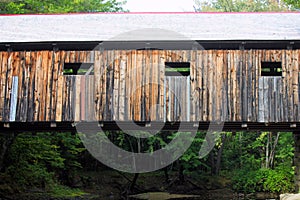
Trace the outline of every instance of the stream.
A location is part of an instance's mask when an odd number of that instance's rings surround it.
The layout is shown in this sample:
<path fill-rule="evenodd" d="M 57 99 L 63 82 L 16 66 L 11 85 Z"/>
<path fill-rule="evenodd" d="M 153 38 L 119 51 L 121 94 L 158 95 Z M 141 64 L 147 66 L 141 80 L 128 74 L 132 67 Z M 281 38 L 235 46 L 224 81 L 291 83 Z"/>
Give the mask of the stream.
<path fill-rule="evenodd" d="M 130 195 L 128 196 L 130 200 L 136 200 L 140 199 L 149 200 L 159 200 L 178 199 L 184 199 L 203 200 L 216 200 L 214 199 L 223 200 L 276 200 L 279 198 L 273 197 L 273 199 L 270 195 L 270 198 L 257 198 L 245 197 L 244 195 L 240 195 L 230 194 L 232 195 L 224 194 L 216 194 L 218 193 L 211 195 L 197 195 L 177 194 L 172 194 L 165 192 L 150 192 L 146 193 L 143 193 L 134 195 Z M 253 195 L 256 196 L 258 195 Z"/>

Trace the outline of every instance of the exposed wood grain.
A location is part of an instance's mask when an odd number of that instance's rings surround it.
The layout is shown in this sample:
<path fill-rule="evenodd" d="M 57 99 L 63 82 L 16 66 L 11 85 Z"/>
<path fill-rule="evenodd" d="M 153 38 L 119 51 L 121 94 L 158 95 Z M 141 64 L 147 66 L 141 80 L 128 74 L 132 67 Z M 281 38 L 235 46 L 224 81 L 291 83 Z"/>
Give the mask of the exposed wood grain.
<path fill-rule="evenodd" d="M 13 76 L 12 79 L 13 79 L 12 82 L 12 86 L 10 107 L 9 121 L 11 122 L 15 121 L 16 117 L 17 103 L 18 84 L 18 76 Z"/>
<path fill-rule="evenodd" d="M 299 116 L 298 110 L 299 102 L 299 92 L 298 81 L 299 71 L 298 50 L 292 52 L 292 79 L 293 103 L 292 107 L 293 109 L 294 116 L 293 121 L 297 121 L 299 120 L 298 116 Z"/>
<path fill-rule="evenodd" d="M 236 74 L 237 72 L 237 76 L 236 90 L 236 119 L 237 121 L 241 121 L 242 119 L 242 84 L 243 79 L 242 72 L 242 64 L 243 66 L 242 57 L 242 53 L 241 51 L 237 51 L 235 55 L 235 64 L 237 69 Z"/>
<path fill-rule="evenodd" d="M 124 121 L 126 117 L 125 116 L 126 114 L 125 109 L 126 101 L 125 103 L 126 97 L 126 81 L 125 83 L 126 75 L 126 56 L 126 52 L 124 51 L 122 51 L 120 55 L 120 74 L 119 95 L 119 119 L 120 121 Z"/>
<path fill-rule="evenodd" d="M 165 76 L 164 72 L 165 68 L 165 60 L 166 56 L 164 51 L 157 52 L 159 51 L 154 50 L 152 54 L 153 55 L 152 60 L 152 67 L 153 69 L 157 69 L 157 78 L 154 70 L 153 72 L 152 77 L 154 83 L 154 84 L 151 85 L 152 91 L 156 89 L 156 87 L 159 92 L 157 97 L 156 106 L 152 109 L 154 110 L 158 110 L 158 114 L 154 115 L 153 110 L 151 115 L 152 119 L 156 119 L 158 121 L 165 121 L 165 112 L 166 114 L 165 107 Z M 153 101 L 155 101 L 155 98 L 150 105 L 154 106 Z"/>
<path fill-rule="evenodd" d="M 13 77 L 18 77 L 17 97 L 15 121 L 75 121 L 96 119 L 102 121 L 120 120 L 153 121 L 210 121 L 215 120 L 265 122 L 300 121 L 299 104 L 299 62 L 300 54 L 299 50 L 158 50 L 121 50 L 97 51 L 44 51 L 0 52 L 0 121 L 9 121 L 11 116 L 14 103 L 13 94 Z M 62 75 L 64 62 L 94 62 L 94 75 Z M 165 61 L 172 62 L 191 62 L 190 77 L 177 76 L 173 77 L 165 77 Z M 261 68 L 261 62 L 282 62 L 282 76 L 262 77 L 260 72 Z"/>
<path fill-rule="evenodd" d="M 0 52 L 0 121 L 3 121 L 3 113 L 4 95 L 4 91 L 3 87 L 5 87 L 5 80 L 2 76 L 3 72 L 5 72 L 4 66 L 2 65 L 3 57 L 3 52 Z"/>
<path fill-rule="evenodd" d="M 45 108 L 45 120 L 47 121 L 51 121 L 51 103 L 52 97 L 51 95 L 52 91 L 51 92 L 52 87 L 52 83 L 53 77 L 52 78 L 53 64 L 53 52 L 48 51 L 47 60 L 47 65 L 45 70 L 48 70 L 44 73 L 47 73 L 46 78 L 46 82 L 45 84 L 47 87 L 44 94 L 46 95 Z"/>
<path fill-rule="evenodd" d="M 232 118 L 233 121 L 237 120 L 237 114 L 238 116 L 237 109 L 237 77 L 237 68 L 238 68 L 237 64 L 235 60 L 235 56 L 236 56 L 234 51 L 231 51 L 230 60 L 231 58 L 231 67 L 232 83 L 232 105 L 233 109 Z"/>
<path fill-rule="evenodd" d="M 95 50 L 94 53 L 95 57 L 94 66 L 94 85 L 95 89 L 94 90 L 95 93 L 94 94 L 95 112 L 96 120 L 102 120 L 102 116 L 101 114 L 102 112 L 101 107 L 102 109 L 101 104 L 103 99 L 102 98 L 102 92 L 101 88 L 103 84 L 102 85 L 103 67 L 103 53 L 98 50 Z"/>
<path fill-rule="evenodd" d="M 293 62 L 293 51 L 291 50 L 287 50 L 286 53 L 286 58 L 287 66 L 286 64 L 287 70 L 287 77 L 289 77 L 285 80 L 287 80 L 287 90 L 288 108 L 288 121 L 294 121 L 294 115 L 293 104 L 294 106 L 293 97 Z"/>
<path fill-rule="evenodd" d="M 114 61 L 115 59 L 114 54 L 114 50 L 112 50 L 108 52 L 107 61 L 108 68 L 107 75 L 107 83 L 106 87 L 107 91 L 106 96 L 106 116 L 105 120 L 110 121 L 112 120 L 113 112 L 113 85 L 114 81 L 113 77 L 114 73 L 113 68 L 114 70 Z"/>
<path fill-rule="evenodd" d="M 248 82 L 247 84 L 248 76 L 248 66 L 247 57 L 247 53 L 245 50 L 241 50 L 241 61 L 240 59 L 241 73 L 242 77 L 240 78 L 242 79 L 241 84 L 241 106 L 242 108 L 241 113 L 242 117 L 242 121 L 247 121 L 248 105 Z"/>
<path fill-rule="evenodd" d="M 27 121 L 31 122 L 34 121 L 34 117 L 35 103 L 35 97 L 36 93 L 35 93 L 37 85 L 36 87 L 36 83 L 35 81 L 36 77 L 36 70 L 37 52 L 31 52 L 31 57 L 30 55 L 31 61 L 29 71 L 29 75 L 28 80 L 29 78 L 28 95 L 28 104 L 27 117 Z"/>
<path fill-rule="evenodd" d="M 199 98 L 204 99 L 206 99 L 206 101 L 203 101 L 203 114 L 202 112 L 203 117 L 203 121 L 207 121 L 209 120 L 208 117 L 209 113 L 208 108 L 209 94 L 209 90 L 208 79 L 209 81 L 208 72 L 208 67 L 209 69 L 208 62 L 208 53 L 209 52 L 205 51 L 203 57 L 202 67 L 203 75 L 202 81 L 203 83 L 202 90 L 203 92 L 201 97 Z"/>
<path fill-rule="evenodd" d="M 199 94 L 196 89 L 197 85 L 197 81 L 196 75 L 197 77 L 196 67 L 196 63 L 197 63 L 196 59 L 197 51 L 195 50 L 190 52 L 190 88 L 190 120 L 192 121 L 196 121 L 196 100 Z"/>
<path fill-rule="evenodd" d="M 56 108 L 55 121 L 61 121 L 62 119 L 62 115 L 63 109 L 62 111 L 63 99 L 64 83 L 63 68 L 64 61 L 66 57 L 66 53 L 67 52 L 64 51 L 60 52 L 60 59 L 58 63 L 57 80 L 57 95 Z"/>
<path fill-rule="evenodd" d="M 36 52 L 36 56 L 32 56 L 32 64 L 35 66 L 31 66 L 29 75 L 25 80 L 27 86 L 24 90 L 27 94 L 26 90 L 28 90 L 28 104 L 29 102 L 28 109 L 27 120 L 30 121 L 35 121 L 39 119 L 39 116 L 40 112 L 39 112 L 42 100 L 41 99 L 43 95 L 42 89 L 43 85 L 43 76 L 44 70 L 42 67 L 42 53 L 40 52 Z M 27 99 L 25 99 L 25 104 L 27 104 Z M 29 86 L 28 84 L 29 81 Z"/>
<path fill-rule="evenodd" d="M 217 51 L 216 66 L 215 87 L 216 95 L 215 99 L 216 99 L 215 103 L 216 107 L 216 111 L 215 113 L 216 115 L 215 120 L 217 121 L 221 121 L 222 111 L 222 107 L 224 103 L 223 101 L 222 103 L 223 97 L 222 99 L 223 95 L 222 94 L 224 89 L 223 84 L 223 77 L 224 59 L 223 61 L 224 51 L 222 50 Z"/>
<path fill-rule="evenodd" d="M 133 107 L 131 102 L 132 102 L 133 95 L 132 94 L 132 89 L 133 89 L 131 85 L 134 84 L 133 81 L 133 72 L 132 68 L 133 58 L 133 52 L 131 51 L 130 50 L 127 54 L 127 65 L 126 82 L 126 91 L 127 113 L 127 118 L 128 120 L 132 120 L 132 115 Z"/>
<path fill-rule="evenodd" d="M 51 88 L 51 101 L 50 108 L 51 106 L 50 113 L 51 111 L 50 117 L 51 121 L 55 121 L 56 117 L 57 100 L 58 86 L 58 77 L 60 65 L 60 52 L 58 51 L 54 51 L 53 54 L 53 64 L 52 62 L 53 67 L 52 71 Z"/>
<path fill-rule="evenodd" d="M 13 55 L 10 51 L 7 58 L 7 59 L 4 64 L 4 67 L 7 69 L 5 73 L 5 78 L 6 82 L 5 87 L 5 92 L 4 109 L 4 121 L 9 121 L 9 117 L 10 103 L 11 87 L 12 75 L 12 63 Z"/>
<path fill-rule="evenodd" d="M 112 104 L 112 120 L 119 120 L 119 99 L 120 93 L 119 95 L 120 88 L 119 84 L 120 80 L 120 58 L 119 51 L 115 51 L 114 55 L 113 66 L 113 87 Z"/>
<path fill-rule="evenodd" d="M 220 120 L 223 122 L 227 120 L 228 120 L 228 95 L 227 97 L 228 91 L 228 85 L 229 87 L 228 80 L 228 70 L 227 55 L 227 50 L 224 50 L 223 53 L 222 57 L 223 61 L 223 66 L 221 67 L 222 73 L 222 88 L 221 101 L 220 99 L 221 105 L 221 113 Z"/>

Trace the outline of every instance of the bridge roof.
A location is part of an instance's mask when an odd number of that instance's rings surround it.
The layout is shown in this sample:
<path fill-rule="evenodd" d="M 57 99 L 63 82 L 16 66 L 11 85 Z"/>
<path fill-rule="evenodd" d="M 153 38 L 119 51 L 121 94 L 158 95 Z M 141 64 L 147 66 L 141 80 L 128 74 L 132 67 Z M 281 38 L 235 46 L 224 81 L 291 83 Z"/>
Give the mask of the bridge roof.
<path fill-rule="evenodd" d="M 72 14 L 50 15 L 0 15 L 0 43 L 27 42 L 60 42 L 83 41 L 139 41 L 152 40 L 150 41 L 162 40 L 166 41 L 187 40 L 218 41 L 223 40 L 227 41 L 234 40 L 300 40 L 300 13 L 99 13 L 95 14 Z"/>

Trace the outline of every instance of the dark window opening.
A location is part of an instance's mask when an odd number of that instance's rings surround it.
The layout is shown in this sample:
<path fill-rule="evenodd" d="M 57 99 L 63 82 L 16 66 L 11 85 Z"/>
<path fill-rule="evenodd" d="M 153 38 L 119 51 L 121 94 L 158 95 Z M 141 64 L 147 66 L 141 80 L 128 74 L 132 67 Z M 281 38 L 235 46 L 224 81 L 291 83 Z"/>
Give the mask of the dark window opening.
<path fill-rule="evenodd" d="M 63 74 L 66 75 L 92 75 L 94 74 L 94 70 L 93 63 L 64 63 L 64 67 Z"/>
<path fill-rule="evenodd" d="M 189 76 L 190 74 L 190 63 L 188 62 L 165 62 L 165 76 Z"/>
<path fill-rule="evenodd" d="M 282 66 L 281 62 L 262 62 L 261 65 L 261 76 L 282 76 Z"/>

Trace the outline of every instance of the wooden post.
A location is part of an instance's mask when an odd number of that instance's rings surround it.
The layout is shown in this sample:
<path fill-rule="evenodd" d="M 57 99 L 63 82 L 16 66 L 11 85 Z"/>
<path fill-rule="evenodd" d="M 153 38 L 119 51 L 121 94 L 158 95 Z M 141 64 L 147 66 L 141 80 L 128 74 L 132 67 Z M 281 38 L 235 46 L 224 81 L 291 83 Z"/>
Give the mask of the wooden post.
<path fill-rule="evenodd" d="M 298 193 L 300 188 L 300 132 L 293 132 L 294 134 L 294 142 L 295 148 L 294 157 L 295 173 L 295 192 Z"/>

